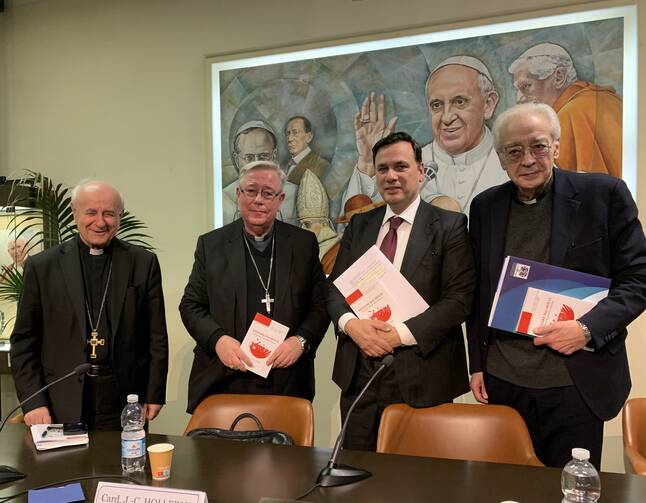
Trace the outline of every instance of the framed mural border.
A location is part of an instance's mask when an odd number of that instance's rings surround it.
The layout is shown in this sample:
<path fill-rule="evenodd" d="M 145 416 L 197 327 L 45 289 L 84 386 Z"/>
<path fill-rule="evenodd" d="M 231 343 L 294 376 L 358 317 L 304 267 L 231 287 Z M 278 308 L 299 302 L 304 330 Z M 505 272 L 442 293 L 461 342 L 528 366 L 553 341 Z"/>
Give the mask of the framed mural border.
<path fill-rule="evenodd" d="M 331 39 L 326 41 L 309 42 L 301 45 L 288 45 L 241 52 L 206 56 L 206 68 L 207 91 L 210 107 L 208 114 L 208 132 L 210 140 L 209 159 L 213 196 L 213 221 L 216 228 L 223 225 L 223 171 L 221 79 L 222 72 L 295 62 L 426 44 L 451 41 L 530 30 L 618 18 L 623 20 L 622 122 L 623 126 L 622 147 L 622 176 L 635 198 L 637 190 L 637 102 L 638 95 L 637 26 L 637 5 L 596 4 L 585 4 L 564 8 L 562 13 L 547 15 L 543 11 L 497 16 L 476 21 L 472 20 L 440 26 L 414 27 L 410 29 L 359 35 L 355 37 Z"/>

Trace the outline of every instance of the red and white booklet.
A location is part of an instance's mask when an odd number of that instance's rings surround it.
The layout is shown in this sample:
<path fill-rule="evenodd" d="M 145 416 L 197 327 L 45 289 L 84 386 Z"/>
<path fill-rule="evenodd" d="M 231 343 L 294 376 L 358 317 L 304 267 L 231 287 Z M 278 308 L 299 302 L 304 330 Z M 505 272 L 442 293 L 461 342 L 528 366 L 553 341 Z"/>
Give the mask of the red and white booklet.
<path fill-rule="evenodd" d="M 424 299 L 379 249 L 374 244 L 335 280 L 334 284 L 345 298 L 348 304 L 358 318 L 378 320 L 391 323 L 405 321 L 424 312 L 429 306 Z"/>
<path fill-rule="evenodd" d="M 536 327 L 548 325 L 555 322 L 561 321 L 574 320 L 579 318 L 596 306 L 595 302 L 576 298 L 540 289 L 529 287 L 527 291 L 516 330 L 518 332 L 533 335 Z"/>
<path fill-rule="evenodd" d="M 289 331 L 289 327 L 257 312 L 242 342 L 241 347 L 243 351 L 250 359 L 253 365 L 247 369 L 266 378 L 272 368 L 266 364 L 267 360 L 272 353 L 285 339 Z"/>

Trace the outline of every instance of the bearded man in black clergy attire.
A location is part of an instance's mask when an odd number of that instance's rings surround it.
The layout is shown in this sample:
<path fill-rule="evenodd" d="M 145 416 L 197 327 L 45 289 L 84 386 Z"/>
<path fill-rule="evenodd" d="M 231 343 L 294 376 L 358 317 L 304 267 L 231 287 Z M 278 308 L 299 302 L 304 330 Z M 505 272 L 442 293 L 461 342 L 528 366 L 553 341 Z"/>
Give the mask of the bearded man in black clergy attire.
<path fill-rule="evenodd" d="M 189 380 L 187 412 L 191 413 L 206 396 L 218 393 L 276 394 L 294 396 L 312 400 L 314 395 L 314 355 L 329 323 L 325 302 L 327 281 L 318 257 L 319 249 L 313 233 L 276 220 L 276 215 L 285 197 L 283 190 L 286 175 L 274 162 L 259 161 L 248 164 L 241 170 L 236 195 L 241 218 L 225 226 L 198 237 L 193 268 L 179 307 L 182 319 L 190 335 L 195 339 L 194 360 Z M 274 366 L 266 379 L 246 370 L 251 363 L 241 348 L 241 343 L 256 313 L 260 313 L 289 327 L 288 336 L 268 358 L 267 363 Z"/>
<path fill-rule="evenodd" d="M 337 330 L 337 347 L 332 379 L 341 389 L 341 414 L 344 421 L 351 405 L 386 355 L 393 353 L 394 362 L 367 391 L 349 420 L 345 446 L 352 449 L 375 450 L 381 414 L 386 406 L 395 403 L 406 403 L 414 407 L 427 407 L 449 402 L 468 390 L 465 349 L 461 327 L 470 311 L 476 279 L 473 257 L 467 232 L 466 215 L 432 206 L 420 199 L 420 189 L 424 176 L 421 148 L 407 133 L 397 131 L 378 141 L 372 149 L 378 189 L 386 205 L 352 217 L 344 233 L 331 278 L 335 279 L 375 244 L 386 256 L 431 307 L 418 315 L 401 323 L 388 323 L 377 320 L 357 319 L 336 286 L 329 289 L 328 308 Z"/>
<path fill-rule="evenodd" d="M 67 380 L 40 394 L 23 406 L 26 424 L 58 423 L 85 420 L 90 429 L 120 430 L 120 414 L 128 394 L 137 393 L 148 420 L 155 419 L 165 401 L 168 358 L 168 346 L 160 268 L 156 256 L 147 250 L 115 238 L 124 209 L 123 197 L 115 187 L 103 181 L 84 181 L 72 189 L 71 206 L 79 236 L 28 258 L 24 270 L 24 285 L 11 338 L 11 364 L 19 400 L 24 399 L 40 388 L 69 372 L 82 363 L 91 363 L 88 374 Z"/>

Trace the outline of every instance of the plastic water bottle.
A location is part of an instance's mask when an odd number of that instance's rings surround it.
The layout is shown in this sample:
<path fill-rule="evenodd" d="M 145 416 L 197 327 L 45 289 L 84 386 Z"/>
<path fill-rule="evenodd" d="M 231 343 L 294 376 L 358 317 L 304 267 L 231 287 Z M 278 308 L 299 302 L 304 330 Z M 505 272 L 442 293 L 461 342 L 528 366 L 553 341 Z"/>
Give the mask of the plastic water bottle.
<path fill-rule="evenodd" d="M 561 483 L 561 487 L 564 497 L 563 502 L 568 503 L 596 503 L 600 496 L 600 480 L 598 472 L 593 465 L 589 462 L 590 454 L 587 449 L 575 448 L 571 450 L 573 459 L 567 463 L 562 472 Z"/>
<path fill-rule="evenodd" d="M 121 435 L 121 460 L 122 470 L 127 473 L 140 472 L 144 470 L 146 458 L 146 443 L 144 426 L 145 420 L 143 412 L 143 408 L 138 402 L 138 395 L 134 394 L 127 395 L 127 403 L 122 412 L 121 417 L 122 432 Z"/>

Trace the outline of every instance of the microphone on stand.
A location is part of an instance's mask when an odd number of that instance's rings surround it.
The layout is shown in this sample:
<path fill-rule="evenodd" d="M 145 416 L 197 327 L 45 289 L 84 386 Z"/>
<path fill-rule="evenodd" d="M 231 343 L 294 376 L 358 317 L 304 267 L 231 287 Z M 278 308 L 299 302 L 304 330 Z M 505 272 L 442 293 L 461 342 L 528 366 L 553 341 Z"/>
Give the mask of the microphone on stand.
<path fill-rule="evenodd" d="M 38 390 L 21 402 L 6 415 L 0 426 L 0 432 L 1 432 L 10 416 L 19 408 L 39 394 L 53 386 L 71 377 L 81 375 L 87 372 L 91 366 L 89 363 L 85 363 L 79 365 L 70 372 L 46 385 Z M 18 471 L 8 466 L 0 466 L 0 483 L 7 482 L 24 478 L 25 475 Z"/>
<path fill-rule="evenodd" d="M 317 484 L 322 487 L 326 487 L 344 485 L 362 480 L 371 476 L 372 474 L 366 470 L 352 467 L 347 465 L 337 464 L 337 460 L 340 454 L 345 436 L 350 417 L 355 407 L 372 383 L 381 372 L 392 364 L 394 360 L 394 355 L 387 355 L 383 359 L 381 364 L 363 388 L 349 409 L 341 430 L 338 436 L 330 459 L 326 466 L 321 471 L 317 479 Z"/>
<path fill-rule="evenodd" d="M 26 403 L 42 392 L 59 383 L 71 377 L 81 375 L 85 373 L 90 369 L 91 365 L 89 363 L 85 363 L 77 366 L 75 369 L 38 390 L 21 402 L 13 409 L 6 415 L 0 427 L 1 432 L 3 428 L 8 419 L 17 409 L 21 407 Z"/>

